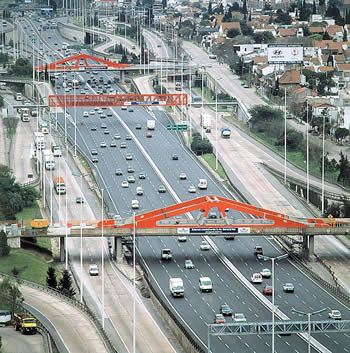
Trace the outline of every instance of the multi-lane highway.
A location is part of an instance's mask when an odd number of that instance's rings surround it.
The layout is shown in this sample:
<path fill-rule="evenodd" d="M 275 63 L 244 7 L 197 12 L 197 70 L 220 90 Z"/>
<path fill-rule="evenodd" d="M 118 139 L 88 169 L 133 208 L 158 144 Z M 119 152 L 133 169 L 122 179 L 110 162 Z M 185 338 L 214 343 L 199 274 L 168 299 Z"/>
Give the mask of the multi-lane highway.
<path fill-rule="evenodd" d="M 214 194 L 232 197 L 199 163 L 195 157 L 183 146 L 182 140 L 177 134 L 166 129 L 169 119 L 165 113 L 156 112 L 156 128 L 152 133 L 152 137 L 146 137 L 146 122 L 150 115 L 145 109 L 139 108 L 130 111 L 119 108 L 102 110 L 102 114 L 91 108 L 67 108 L 71 117 L 67 121 L 67 126 L 59 114 L 61 128 L 64 132 L 66 126 L 71 143 L 74 143 L 74 121 L 76 116 L 77 124 L 77 143 L 79 150 L 90 163 L 100 187 L 107 187 L 105 201 L 111 213 L 120 213 L 123 217 L 131 214 L 131 200 L 137 199 L 140 203 L 139 213 L 169 205 L 177 201 L 184 201 L 200 195 Z M 274 256 L 281 254 L 271 239 L 253 238 L 238 238 L 231 242 L 218 237 L 211 240 L 217 253 L 211 250 L 205 252 L 200 250 L 201 239 L 191 238 L 182 244 L 175 238 L 155 238 L 138 239 L 138 251 L 153 284 L 162 299 L 204 349 L 207 343 L 207 323 L 211 323 L 221 304 L 228 303 L 235 312 L 243 312 L 249 321 L 270 321 L 271 313 L 263 304 L 264 298 L 261 292 L 262 285 L 255 285 L 255 290 L 249 290 L 242 284 L 242 277 L 249 279 L 253 272 L 258 272 L 269 265 L 256 259 L 253 254 L 254 245 L 263 245 L 265 255 Z M 349 318 L 349 309 L 343 306 L 295 267 L 290 261 L 284 260 L 276 265 L 276 303 L 281 311 L 292 318 L 291 308 L 311 312 L 324 307 L 341 310 L 344 318 Z M 212 340 L 212 350 L 216 352 L 271 352 L 269 335 L 252 337 L 226 338 Z M 296 335 L 288 337 L 276 337 L 276 352 L 306 352 L 306 343 Z M 329 336 L 319 335 L 314 337 L 330 351 L 346 352 L 348 336 L 333 334 Z M 185 299 L 174 299 L 169 294 L 169 277 L 180 277 L 184 279 Z M 214 284 L 213 293 L 200 294 L 198 284 L 199 276 L 210 276 Z M 200 177 L 208 179 L 208 191 L 197 190 L 196 194 L 189 194 L 188 189 L 190 184 L 197 185 Z M 160 259 L 161 248 L 171 248 L 173 253 L 173 261 L 164 264 Z M 286 282 L 293 282 L 296 289 L 294 294 L 282 292 L 282 285 Z M 43 35 L 51 36 L 50 41 L 61 46 L 62 40 L 58 37 L 54 37 L 53 31 L 46 31 Z M 102 78 L 105 82 L 113 78 L 113 74 L 96 72 L 93 77 Z M 184 270 L 184 261 L 188 257 L 195 263 L 195 269 Z M 135 183 L 129 183 L 127 188 L 122 188 L 122 182 L 132 175 L 136 178 Z M 92 163 L 92 149 L 97 149 L 98 163 Z M 144 196 L 136 196 L 136 188 L 141 184 L 144 190 Z M 158 188 L 161 184 L 166 186 L 167 193 L 158 193 Z M 241 278 L 234 276 L 232 270 L 233 265 L 241 274 Z M 94 92 L 93 88 L 86 83 L 83 89 L 87 92 Z M 80 74 L 80 79 L 87 82 L 90 74 Z M 183 171 L 187 176 L 187 180 L 180 180 L 179 175 Z M 146 173 L 146 179 L 139 179 L 140 172 Z M 178 160 L 171 159 L 174 153 L 180 156 Z M 132 160 L 125 160 L 128 153 L 132 154 Z M 56 91 L 61 94 L 65 91 L 62 86 Z M 116 175 L 116 169 L 121 169 L 123 175 Z M 135 168 L 134 172 L 127 172 L 129 166 Z M 68 81 L 74 77 L 67 73 Z M 84 117 L 84 111 L 88 111 L 88 117 Z M 137 124 L 141 124 L 141 129 L 136 129 Z M 121 148 L 122 143 L 126 144 L 127 148 Z M 327 313 L 318 317 L 327 318 Z M 112 142 L 116 143 L 116 147 L 111 147 Z M 106 143 L 106 147 L 101 147 L 101 143 Z M 111 87 L 120 88 L 111 83 Z M 227 260 L 225 265 L 223 259 Z"/>

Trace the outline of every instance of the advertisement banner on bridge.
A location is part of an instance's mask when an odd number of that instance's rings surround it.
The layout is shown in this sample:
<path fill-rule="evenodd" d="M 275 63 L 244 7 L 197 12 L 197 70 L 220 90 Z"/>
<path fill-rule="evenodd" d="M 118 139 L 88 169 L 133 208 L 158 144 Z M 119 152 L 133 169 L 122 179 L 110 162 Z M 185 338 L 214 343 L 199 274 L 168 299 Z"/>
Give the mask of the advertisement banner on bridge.
<path fill-rule="evenodd" d="M 177 231 L 178 234 L 231 234 L 249 234 L 250 232 L 250 227 L 191 227 L 187 228 L 178 228 Z"/>

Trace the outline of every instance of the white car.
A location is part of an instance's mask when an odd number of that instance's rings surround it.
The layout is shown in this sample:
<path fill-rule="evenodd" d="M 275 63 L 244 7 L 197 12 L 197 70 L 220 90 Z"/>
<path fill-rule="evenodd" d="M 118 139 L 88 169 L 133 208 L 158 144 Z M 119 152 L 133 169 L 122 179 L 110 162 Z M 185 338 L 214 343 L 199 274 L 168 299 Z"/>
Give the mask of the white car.
<path fill-rule="evenodd" d="M 98 266 L 95 264 L 90 264 L 89 267 L 89 272 L 90 276 L 98 276 L 99 274 Z"/>
<path fill-rule="evenodd" d="M 132 209 L 139 209 L 140 205 L 139 206 L 139 201 L 137 200 L 133 200 L 132 199 L 131 204 Z"/>
<path fill-rule="evenodd" d="M 129 186 L 129 185 L 128 181 L 124 180 L 122 183 L 122 188 L 128 188 Z"/>
<path fill-rule="evenodd" d="M 200 246 L 200 250 L 206 251 L 204 250 L 210 250 L 210 246 L 208 242 L 204 240 L 204 241 L 201 242 Z"/>
<path fill-rule="evenodd" d="M 259 273 L 253 273 L 251 277 L 251 282 L 254 283 L 262 283 L 263 281 L 262 275 Z"/>
<path fill-rule="evenodd" d="M 182 235 L 178 236 L 178 241 L 181 242 L 186 242 L 187 240 L 187 239 L 186 235 Z"/>
<path fill-rule="evenodd" d="M 103 114 L 103 110 L 102 109 L 98 109 L 97 112 L 99 114 Z"/>
<path fill-rule="evenodd" d="M 185 269 L 193 269 L 195 267 L 192 261 L 193 260 L 187 259 L 185 261 Z"/>
<path fill-rule="evenodd" d="M 339 320 L 341 320 L 341 314 L 339 310 L 332 310 L 328 313 L 328 317 L 332 319 Z"/>
<path fill-rule="evenodd" d="M 242 313 L 235 313 L 233 317 L 233 321 L 236 322 L 245 322 L 247 321 L 245 315 Z"/>
<path fill-rule="evenodd" d="M 262 277 L 266 278 L 270 278 L 271 276 L 272 275 L 270 270 L 266 268 L 264 269 L 259 273 L 263 276 Z"/>
<path fill-rule="evenodd" d="M 188 192 L 191 193 L 196 193 L 196 187 L 194 185 L 190 185 L 188 189 Z"/>
<path fill-rule="evenodd" d="M 88 111 L 84 111 L 83 116 L 84 117 L 89 117 L 89 112 Z"/>
<path fill-rule="evenodd" d="M 180 172 L 179 179 L 182 180 L 186 180 L 187 178 L 186 174 L 182 172 L 181 174 Z"/>
<path fill-rule="evenodd" d="M 92 110 L 88 113 L 91 115 L 95 115 L 95 111 L 93 110 Z"/>

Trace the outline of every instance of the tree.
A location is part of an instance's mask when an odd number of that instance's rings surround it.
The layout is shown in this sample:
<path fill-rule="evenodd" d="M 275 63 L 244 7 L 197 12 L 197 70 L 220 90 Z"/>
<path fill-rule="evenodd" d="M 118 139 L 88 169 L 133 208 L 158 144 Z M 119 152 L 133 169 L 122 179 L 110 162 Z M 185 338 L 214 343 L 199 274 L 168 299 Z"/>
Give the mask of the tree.
<path fill-rule="evenodd" d="M 335 131 L 334 135 L 335 137 L 339 142 L 340 139 L 340 142 L 348 136 L 349 136 L 349 130 L 345 128 L 337 128 Z"/>
<path fill-rule="evenodd" d="M 163 9 L 166 9 L 167 7 L 167 0 L 162 0 L 162 5 Z"/>
<path fill-rule="evenodd" d="M 242 11 L 243 15 L 244 13 L 244 15 L 246 19 L 246 15 L 248 14 L 247 8 L 247 4 L 246 0 L 244 0 L 243 2 Z"/>
<path fill-rule="evenodd" d="M 294 151 L 298 150 L 303 140 L 303 134 L 295 130 L 287 130 L 287 136 L 286 140 L 287 148 L 290 150 Z M 284 146 L 285 142 L 284 132 L 283 134 L 281 134 L 278 140 L 275 144 L 277 146 Z"/>
<path fill-rule="evenodd" d="M 56 271 L 54 267 L 50 266 L 47 271 L 47 275 L 46 282 L 48 287 L 51 288 L 56 289 L 57 287 Z"/>
<path fill-rule="evenodd" d="M 299 13 L 299 20 L 302 21 L 308 21 L 312 11 L 308 8 L 304 7 L 302 7 Z"/>
<path fill-rule="evenodd" d="M 76 293 L 73 287 L 72 286 L 72 281 L 70 273 L 69 274 L 68 270 L 64 270 L 62 274 L 62 277 L 59 282 L 58 287 L 59 291 L 63 294 L 69 297 L 73 297 Z"/>
<path fill-rule="evenodd" d="M 344 186 L 345 185 L 348 185 L 350 180 L 350 166 L 347 157 L 344 156 L 342 152 L 340 154 L 340 159 L 338 165 L 339 173 L 338 178 L 338 182 L 342 182 Z"/>
<path fill-rule="evenodd" d="M 254 33 L 253 36 L 253 37 L 256 43 L 258 44 L 265 43 L 263 44 L 273 43 L 275 42 L 275 38 L 271 32 L 269 31 L 265 31 L 263 32 Z"/>
<path fill-rule="evenodd" d="M 193 139 L 191 144 L 191 148 L 195 154 L 200 155 L 208 153 L 212 153 L 213 149 L 213 148 L 210 142 L 207 138 L 203 138 L 203 140 L 201 136 L 199 133 L 196 133 L 192 135 Z"/>
<path fill-rule="evenodd" d="M 0 232 L 0 257 L 4 257 L 8 255 L 10 252 L 10 247 L 8 245 L 7 241 L 7 237 L 6 233 L 2 230 Z"/>
<path fill-rule="evenodd" d="M 315 0 L 313 2 L 313 4 L 312 13 L 315 14 L 317 13 L 316 4 Z"/>
<path fill-rule="evenodd" d="M 224 15 L 223 19 L 222 17 L 222 22 L 232 22 L 232 16 L 230 11 L 227 11 Z"/>
<path fill-rule="evenodd" d="M 280 8 L 278 11 L 277 9 L 277 14 L 276 23 L 280 23 L 284 25 L 290 25 L 292 23 L 292 19 L 290 15 L 282 10 Z"/>
<path fill-rule="evenodd" d="M 347 42 L 348 38 L 347 40 L 347 32 L 348 31 L 344 30 L 343 37 L 343 42 Z"/>
<path fill-rule="evenodd" d="M 207 10 L 208 14 L 208 15 L 212 15 L 212 4 L 210 0 L 208 6 L 208 12 Z"/>
<path fill-rule="evenodd" d="M 4 97 L 2 96 L 0 96 L 0 106 L 1 108 L 4 107 Z"/>
<path fill-rule="evenodd" d="M 324 40 L 330 40 L 331 39 L 327 31 L 325 31 L 322 38 Z"/>
<path fill-rule="evenodd" d="M 28 59 L 22 58 L 18 58 L 20 59 L 17 59 L 14 65 L 9 69 L 9 73 L 10 75 L 25 76 L 32 76 L 33 69 L 32 65 Z"/>
<path fill-rule="evenodd" d="M 16 311 L 18 306 L 22 303 L 24 299 L 21 292 L 18 287 L 17 283 L 16 283 L 12 280 L 8 278 L 5 278 L 0 285 L 0 293 L 6 298 L 9 303 L 11 308 L 12 316 Z"/>
<path fill-rule="evenodd" d="M 232 28 L 228 30 L 227 34 L 227 38 L 233 38 L 239 35 L 240 35 L 240 31 L 236 28 Z"/>

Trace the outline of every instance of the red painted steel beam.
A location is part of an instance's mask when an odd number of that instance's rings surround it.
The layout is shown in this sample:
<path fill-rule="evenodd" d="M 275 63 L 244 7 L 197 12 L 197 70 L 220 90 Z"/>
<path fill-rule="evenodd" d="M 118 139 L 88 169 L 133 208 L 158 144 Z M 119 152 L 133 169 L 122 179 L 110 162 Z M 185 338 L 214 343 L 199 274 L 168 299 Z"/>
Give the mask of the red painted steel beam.
<path fill-rule="evenodd" d="M 137 228 L 169 228 L 200 227 L 195 221 L 193 225 L 186 225 L 182 224 L 178 225 L 159 225 L 156 223 L 160 220 L 164 220 L 169 219 L 178 215 L 183 215 L 189 212 L 196 211 L 204 212 L 204 216 L 207 216 L 211 209 L 215 207 L 225 216 L 225 209 L 228 208 L 260 218 L 273 221 L 271 224 L 250 224 L 246 226 L 251 227 L 267 228 L 272 227 L 296 227 L 300 228 L 309 227 L 327 227 L 331 226 L 321 219 L 304 219 L 292 218 L 287 215 L 258 207 L 238 202 L 218 196 L 210 195 L 202 197 L 148 212 L 136 216 L 135 220 Z M 118 228 L 128 228 L 132 229 L 133 225 L 132 223 L 118 226 Z M 217 227 L 226 227 L 226 225 L 220 225 Z M 232 225 L 227 225 L 227 227 L 232 227 Z M 207 225 L 202 226 L 207 228 Z M 216 227 L 214 225 L 210 227 Z"/>
<path fill-rule="evenodd" d="M 102 107 L 123 106 L 131 106 L 135 107 L 140 106 L 180 106 L 188 104 L 188 96 L 185 92 L 180 94 L 132 94 L 110 95 L 49 95 L 49 107 L 93 107 L 98 106 Z"/>
<path fill-rule="evenodd" d="M 113 68 L 117 69 L 124 68 L 129 68 L 130 66 L 129 64 L 125 64 L 117 63 L 99 58 L 86 54 L 76 54 L 76 55 L 66 58 L 57 61 L 49 64 L 35 67 L 35 70 L 40 71 L 53 71 L 57 70 L 64 71 L 79 71 L 83 69 L 102 69 Z"/>

